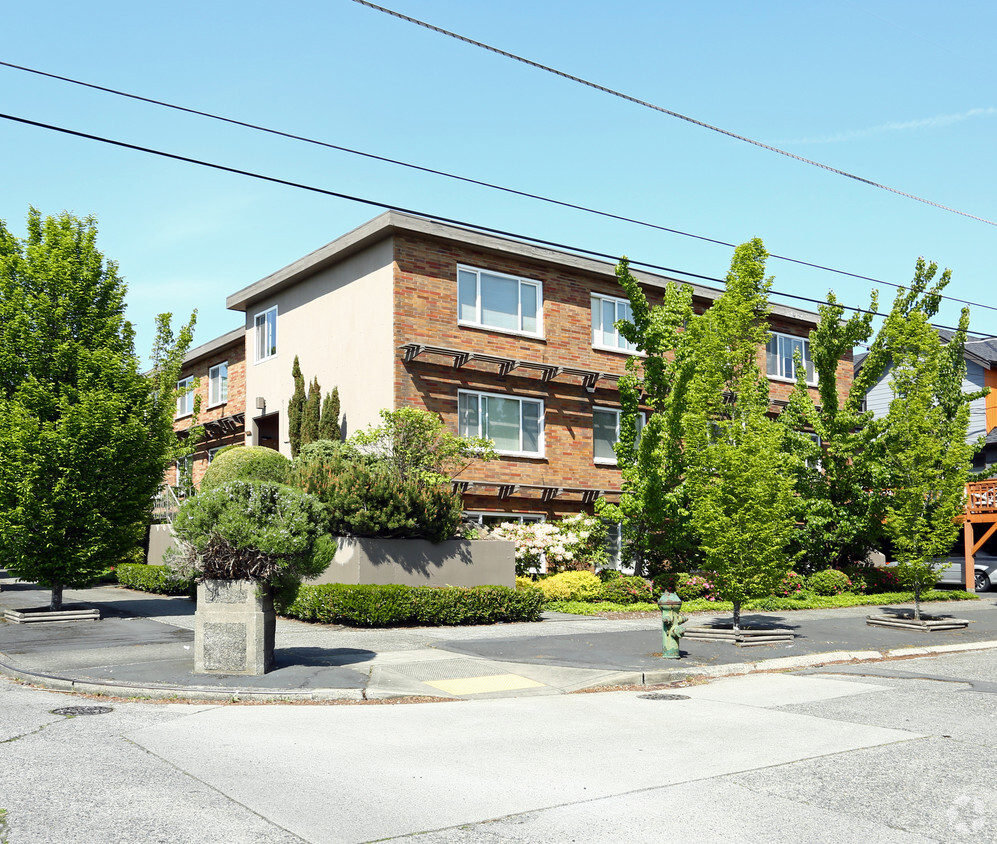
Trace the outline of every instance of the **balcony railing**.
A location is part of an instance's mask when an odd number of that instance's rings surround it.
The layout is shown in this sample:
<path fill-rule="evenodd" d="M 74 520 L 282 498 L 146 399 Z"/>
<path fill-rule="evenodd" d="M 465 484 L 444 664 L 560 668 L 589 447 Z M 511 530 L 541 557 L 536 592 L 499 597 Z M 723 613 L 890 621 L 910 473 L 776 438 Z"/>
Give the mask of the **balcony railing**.
<path fill-rule="evenodd" d="M 975 515 L 984 515 L 997 514 L 997 479 L 967 483 L 967 514 L 971 517 Z"/>
<path fill-rule="evenodd" d="M 165 524 L 172 524 L 173 520 L 180 505 L 180 503 L 172 487 L 164 483 L 160 488 L 153 500 L 152 519 L 154 523 Z"/>

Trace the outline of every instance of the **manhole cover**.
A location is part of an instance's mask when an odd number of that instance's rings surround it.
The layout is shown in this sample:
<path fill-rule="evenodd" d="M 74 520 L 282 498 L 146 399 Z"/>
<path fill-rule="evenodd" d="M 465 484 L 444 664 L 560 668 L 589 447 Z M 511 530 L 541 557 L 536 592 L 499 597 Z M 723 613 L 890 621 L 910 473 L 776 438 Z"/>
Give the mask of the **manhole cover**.
<path fill-rule="evenodd" d="M 51 710 L 52 714 L 67 716 L 80 716 L 106 714 L 113 711 L 112 707 L 102 706 L 68 706 Z"/>
<path fill-rule="evenodd" d="M 687 695 L 667 693 L 647 693 L 636 696 L 641 699 L 654 700 L 667 700 L 671 701 L 682 700 L 686 700 L 691 699 Z"/>

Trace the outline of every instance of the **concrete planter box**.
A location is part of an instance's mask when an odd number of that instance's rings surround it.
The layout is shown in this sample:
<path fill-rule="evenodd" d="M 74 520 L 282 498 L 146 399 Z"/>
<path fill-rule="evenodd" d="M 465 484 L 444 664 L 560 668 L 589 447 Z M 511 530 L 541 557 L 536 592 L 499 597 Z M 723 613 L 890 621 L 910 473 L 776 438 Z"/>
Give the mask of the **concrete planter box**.
<path fill-rule="evenodd" d="M 243 580 L 212 580 L 199 583 L 197 590 L 197 604 L 195 616 L 195 673 L 247 675 L 262 675 L 274 668 L 274 648 L 276 619 L 271 591 L 253 581 Z"/>
<path fill-rule="evenodd" d="M 450 540 L 436 544 L 420 539 L 391 539 L 336 537 L 337 550 L 333 561 L 324 573 L 308 583 L 395 584 L 410 586 L 462 586 L 495 585 L 515 588 L 515 551 L 513 542 L 502 540 Z"/>

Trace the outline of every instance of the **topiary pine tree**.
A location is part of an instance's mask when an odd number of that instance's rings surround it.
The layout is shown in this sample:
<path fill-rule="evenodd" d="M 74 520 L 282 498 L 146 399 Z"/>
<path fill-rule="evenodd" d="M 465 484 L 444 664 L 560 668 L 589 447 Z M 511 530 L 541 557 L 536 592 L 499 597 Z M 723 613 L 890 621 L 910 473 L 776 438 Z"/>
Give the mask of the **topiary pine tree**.
<path fill-rule="evenodd" d="M 340 416 L 340 401 L 338 387 L 334 387 L 331 393 L 327 394 L 322 405 L 318 439 L 324 439 L 337 441 L 341 439 Z"/>
<path fill-rule="evenodd" d="M 96 247 L 96 221 L 92 218 L 78 219 L 67 213 L 43 219 L 36 209 L 29 210 L 26 237 L 22 242 L 0 222 L 0 455 L 0 559 L 15 576 L 51 589 L 51 609 L 60 609 L 64 587 L 90 586 L 108 566 L 121 560 L 141 542 L 153 500 L 167 465 L 193 444 L 180 445 L 172 429 L 181 363 L 192 338 L 193 316 L 174 339 L 167 314 L 159 317 L 151 378 L 143 375 L 134 348 L 134 330 L 124 317 L 126 288 L 113 261 L 106 261 Z"/>
<path fill-rule="evenodd" d="M 306 401 L 305 382 L 301 369 L 298 356 L 296 354 L 292 368 L 292 376 L 294 383 L 294 390 L 288 404 L 288 423 L 290 447 L 292 457 L 297 457 L 300 450 L 302 420 Z"/>

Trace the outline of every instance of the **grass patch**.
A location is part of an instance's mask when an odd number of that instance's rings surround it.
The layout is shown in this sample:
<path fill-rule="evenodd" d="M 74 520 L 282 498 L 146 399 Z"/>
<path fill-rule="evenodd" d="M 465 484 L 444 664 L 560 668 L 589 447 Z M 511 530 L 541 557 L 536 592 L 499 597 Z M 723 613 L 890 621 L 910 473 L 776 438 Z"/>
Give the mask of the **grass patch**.
<path fill-rule="evenodd" d="M 812 609 L 829 609 L 846 607 L 906 603 L 912 603 L 914 599 L 913 592 L 896 592 L 866 595 L 846 594 L 831 596 L 814 596 L 806 599 L 771 597 L 751 600 L 742 605 L 742 610 L 767 611 L 788 611 Z M 551 601 L 544 604 L 544 610 L 579 615 L 596 615 L 613 612 L 652 612 L 660 609 L 656 604 L 646 603 L 622 604 L 605 602 Z M 733 605 L 729 602 L 708 600 L 703 598 L 683 602 L 681 609 L 683 613 L 713 612 L 718 613 L 733 612 Z M 930 590 L 922 593 L 921 602 L 978 600 L 978 595 L 958 590 Z"/>

